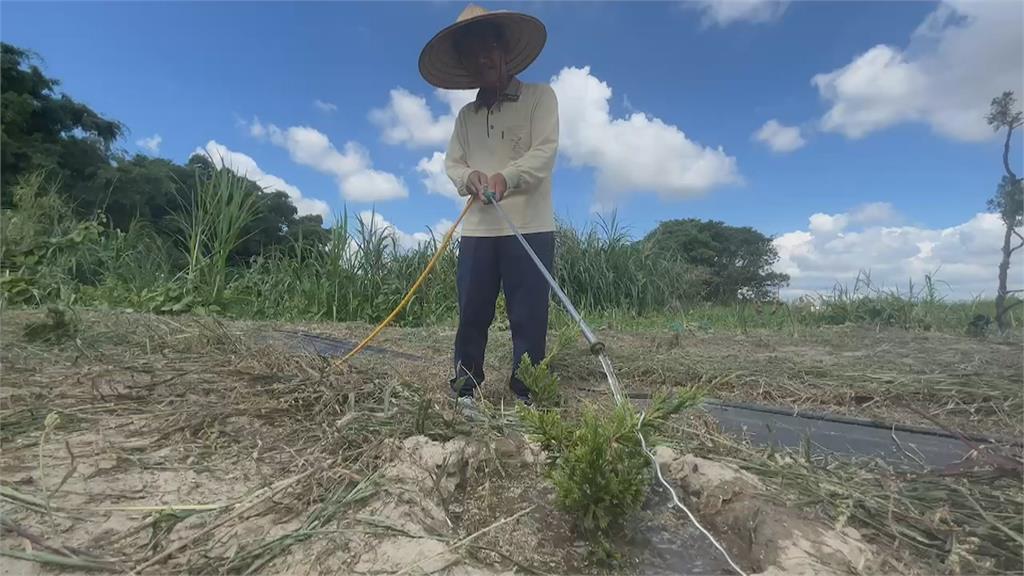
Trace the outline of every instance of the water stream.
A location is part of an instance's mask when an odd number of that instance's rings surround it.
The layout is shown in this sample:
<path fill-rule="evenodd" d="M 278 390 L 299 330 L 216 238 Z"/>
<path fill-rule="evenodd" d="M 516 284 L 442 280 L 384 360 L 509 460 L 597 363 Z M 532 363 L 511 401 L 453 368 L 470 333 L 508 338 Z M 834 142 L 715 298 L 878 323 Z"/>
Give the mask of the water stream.
<path fill-rule="evenodd" d="M 621 385 L 615 373 L 610 360 L 605 352 L 601 351 L 598 356 L 607 378 L 610 389 L 617 405 L 620 405 L 626 400 L 621 390 Z"/>

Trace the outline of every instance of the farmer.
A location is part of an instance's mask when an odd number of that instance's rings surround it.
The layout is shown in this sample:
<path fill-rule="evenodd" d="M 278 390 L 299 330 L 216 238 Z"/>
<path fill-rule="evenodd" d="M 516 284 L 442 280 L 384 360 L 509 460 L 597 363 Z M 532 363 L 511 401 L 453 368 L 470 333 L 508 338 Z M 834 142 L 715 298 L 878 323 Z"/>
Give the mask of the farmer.
<path fill-rule="evenodd" d="M 536 59 L 546 42 L 546 28 L 535 17 L 513 12 L 490 12 L 471 4 L 459 16 L 456 23 L 439 32 L 424 48 L 419 59 L 420 73 L 431 84 L 442 89 L 476 89 L 476 99 L 459 111 L 446 155 L 446 171 L 461 196 L 477 198 L 463 220 L 457 267 L 459 322 L 454 344 L 454 376 L 450 382 L 453 395 L 471 408 L 475 390 L 485 382 L 484 361 L 489 327 L 494 318 L 499 288 L 504 293 L 513 345 L 512 371 L 509 386 L 520 401 L 530 403 L 529 391 L 515 372 L 524 353 L 533 364 L 542 361 L 545 355 L 550 287 L 522 245 L 483 193 L 490 190 L 546 267 L 551 270 L 555 245 L 551 176 L 556 156 L 559 132 L 558 103 L 550 85 L 523 82 L 516 77 Z"/>

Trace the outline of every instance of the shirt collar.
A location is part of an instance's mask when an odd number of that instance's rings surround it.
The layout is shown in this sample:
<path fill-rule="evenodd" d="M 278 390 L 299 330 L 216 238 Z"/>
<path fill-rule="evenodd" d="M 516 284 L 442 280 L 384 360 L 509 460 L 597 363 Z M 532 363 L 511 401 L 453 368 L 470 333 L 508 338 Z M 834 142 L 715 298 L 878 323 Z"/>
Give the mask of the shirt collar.
<path fill-rule="evenodd" d="M 504 90 L 497 100 L 496 105 L 500 109 L 502 102 L 517 102 L 520 96 L 522 87 L 522 83 L 517 77 L 512 77 Z M 482 98 L 483 90 L 478 90 L 475 100 L 476 108 L 478 110 L 485 105 Z"/>

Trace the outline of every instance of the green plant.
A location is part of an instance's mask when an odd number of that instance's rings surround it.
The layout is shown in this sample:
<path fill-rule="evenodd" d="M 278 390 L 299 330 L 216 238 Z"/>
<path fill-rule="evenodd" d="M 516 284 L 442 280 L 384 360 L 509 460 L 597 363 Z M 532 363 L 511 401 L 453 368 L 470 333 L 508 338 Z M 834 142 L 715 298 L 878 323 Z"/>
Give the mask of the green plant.
<path fill-rule="evenodd" d="M 230 253 L 245 239 L 242 232 L 260 215 L 262 208 L 261 198 L 249 189 L 249 180 L 224 167 L 207 175 L 197 170 L 195 192 L 188 203 L 180 199 L 183 208 L 172 217 L 177 225 L 188 261 L 186 271 L 189 288 L 200 292 L 206 301 L 216 302 L 220 297 L 225 285 Z"/>
<path fill-rule="evenodd" d="M 2 210 L 0 216 L 0 299 L 5 304 L 42 304 L 49 301 L 71 301 L 77 288 L 76 268 L 87 247 L 98 242 L 101 230 L 100 220 L 79 221 L 74 218 L 70 207 L 57 193 L 58 184 L 48 180 L 45 172 L 39 171 L 20 179 L 13 189 L 14 200 L 19 208 Z"/>
<path fill-rule="evenodd" d="M 528 355 L 524 353 L 517 370 L 517 375 L 527 387 L 530 392 L 531 399 L 537 407 L 550 408 L 560 407 L 562 401 L 561 393 L 559 389 L 557 377 L 552 373 L 546 360 L 536 365 L 531 363 Z"/>
<path fill-rule="evenodd" d="M 557 492 L 560 506 L 574 516 L 576 526 L 591 544 L 593 552 L 600 561 L 615 558 L 610 539 L 621 531 L 628 516 L 640 508 L 650 480 L 646 458 L 639 448 L 635 434 L 637 415 L 627 406 L 619 407 L 610 412 L 592 406 L 586 408 L 572 433 L 563 435 L 560 455 L 550 475 Z"/>
<path fill-rule="evenodd" d="M 637 412 L 628 402 L 611 408 L 604 405 L 586 405 L 577 419 L 567 421 L 561 410 L 539 400 L 534 407 L 520 407 L 520 415 L 529 435 L 542 446 L 548 457 L 548 475 L 555 488 L 559 506 L 572 515 L 576 528 L 588 540 L 593 558 L 600 562 L 615 561 L 616 555 L 612 541 L 622 533 L 628 519 L 643 503 L 652 478 L 647 457 L 637 434 L 643 434 L 648 446 L 654 446 L 671 416 L 699 402 L 700 394 L 696 389 L 672 394 L 657 394 L 646 412 Z M 529 389 L 545 400 L 558 388 L 557 377 L 548 370 L 546 362 L 534 367 L 524 355 L 519 374 Z"/>

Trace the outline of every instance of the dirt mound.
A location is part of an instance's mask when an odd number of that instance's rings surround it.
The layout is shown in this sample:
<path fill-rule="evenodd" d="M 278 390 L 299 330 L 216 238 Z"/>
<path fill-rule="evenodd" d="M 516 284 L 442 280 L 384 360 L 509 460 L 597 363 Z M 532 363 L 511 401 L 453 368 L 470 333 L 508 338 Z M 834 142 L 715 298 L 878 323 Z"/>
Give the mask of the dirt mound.
<path fill-rule="evenodd" d="M 741 563 L 752 567 L 760 576 L 801 575 L 827 576 L 854 573 L 879 573 L 881 560 L 875 548 L 864 541 L 857 531 L 849 527 L 835 529 L 797 510 L 778 505 L 767 498 L 762 484 L 756 477 L 734 466 L 689 455 L 680 455 L 667 447 L 658 447 L 655 455 L 667 479 L 676 484 L 697 504 L 697 513 L 714 533 L 721 535 L 722 546 L 738 556 Z"/>
<path fill-rule="evenodd" d="M 407 574 L 431 574 L 444 576 L 499 575 L 508 573 L 492 567 L 476 565 L 460 556 L 458 542 L 445 506 L 488 448 L 488 446 L 459 438 L 442 443 L 422 436 L 413 436 L 400 441 L 389 441 L 390 461 L 373 480 L 377 491 L 353 516 L 362 523 L 380 529 L 353 534 L 335 554 L 310 554 L 310 549 L 296 548 L 272 566 L 270 570 L 293 573 Z"/>

